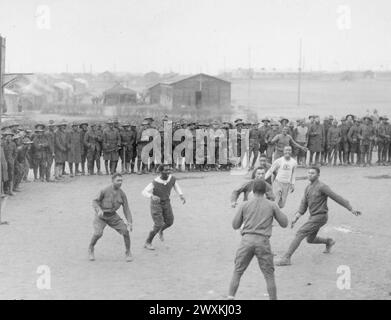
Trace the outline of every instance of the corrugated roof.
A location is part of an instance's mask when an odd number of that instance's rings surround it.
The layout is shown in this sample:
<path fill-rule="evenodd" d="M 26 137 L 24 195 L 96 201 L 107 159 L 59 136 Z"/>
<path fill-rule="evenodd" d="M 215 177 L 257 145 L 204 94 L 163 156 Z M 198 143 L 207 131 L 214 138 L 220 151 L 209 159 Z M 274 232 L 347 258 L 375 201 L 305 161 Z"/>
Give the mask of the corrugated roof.
<path fill-rule="evenodd" d="M 211 78 L 228 83 L 230 83 L 229 81 L 219 78 L 209 75 L 202 73 L 194 75 L 185 75 L 177 76 L 163 80 L 162 80 L 150 87 L 150 88 L 154 87 L 159 84 L 170 85 L 171 85 L 175 84 L 184 80 L 190 79 L 194 77 L 199 77 L 199 76 Z"/>
<path fill-rule="evenodd" d="M 137 94 L 137 92 L 136 91 L 129 88 L 127 88 L 121 85 L 118 84 L 113 87 L 104 91 L 104 94 Z"/>

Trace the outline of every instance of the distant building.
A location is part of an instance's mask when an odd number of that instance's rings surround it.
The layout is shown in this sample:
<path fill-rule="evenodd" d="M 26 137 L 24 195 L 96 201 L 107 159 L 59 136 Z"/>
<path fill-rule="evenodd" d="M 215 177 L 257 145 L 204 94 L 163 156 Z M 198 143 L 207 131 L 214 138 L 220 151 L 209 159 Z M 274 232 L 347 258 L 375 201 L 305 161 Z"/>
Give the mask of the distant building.
<path fill-rule="evenodd" d="M 166 80 L 155 85 L 149 89 L 150 103 L 153 104 L 158 104 L 169 108 L 192 107 L 199 109 L 206 108 L 221 108 L 221 109 L 230 107 L 231 101 L 231 83 L 225 80 L 201 73 L 193 76 L 188 76 L 176 77 Z"/>
<path fill-rule="evenodd" d="M 103 103 L 106 105 L 130 104 L 136 104 L 137 102 L 137 92 L 129 88 L 123 87 L 122 85 L 118 84 L 113 87 L 103 92 Z"/>

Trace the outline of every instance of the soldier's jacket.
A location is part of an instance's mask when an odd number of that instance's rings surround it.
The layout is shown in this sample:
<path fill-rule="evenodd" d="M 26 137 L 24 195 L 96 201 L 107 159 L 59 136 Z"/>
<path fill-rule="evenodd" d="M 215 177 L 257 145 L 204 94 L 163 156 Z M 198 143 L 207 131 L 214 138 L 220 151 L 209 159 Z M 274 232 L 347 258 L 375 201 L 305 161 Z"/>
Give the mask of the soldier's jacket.
<path fill-rule="evenodd" d="M 377 135 L 378 141 L 383 142 L 384 142 L 390 138 L 389 133 L 389 128 L 388 130 L 389 125 L 387 124 L 382 123 L 378 126 Z"/>
<path fill-rule="evenodd" d="M 354 125 L 349 129 L 348 136 L 348 141 L 351 143 L 355 143 L 359 142 L 360 130 L 360 126 Z"/>
<path fill-rule="evenodd" d="M 259 130 L 260 136 L 259 134 L 260 143 L 261 145 L 265 145 L 267 144 L 266 141 L 266 137 L 268 132 L 272 130 L 270 126 L 262 126 Z"/>
<path fill-rule="evenodd" d="M 121 140 L 121 145 L 126 147 L 127 150 L 132 150 L 134 142 L 135 142 L 136 138 L 135 132 L 131 130 L 124 130 L 120 132 Z"/>
<path fill-rule="evenodd" d="M 17 149 L 16 161 L 21 164 L 24 164 L 26 160 L 27 155 L 28 147 L 24 146 L 26 145 L 20 145 L 22 146 L 18 146 Z"/>
<path fill-rule="evenodd" d="M 308 148 L 312 151 L 316 151 L 314 152 L 320 151 L 321 148 L 324 144 L 325 140 L 324 133 L 324 129 L 322 125 L 320 124 L 315 123 L 311 125 L 310 126 L 308 132 Z"/>
<path fill-rule="evenodd" d="M 102 143 L 104 152 L 110 152 L 117 151 L 119 148 L 121 144 L 121 138 L 118 130 L 114 129 L 106 128 L 103 132 L 103 138 Z"/>
<path fill-rule="evenodd" d="M 80 132 L 81 139 L 82 143 L 82 152 L 85 153 L 87 152 L 87 148 L 84 143 L 84 139 L 86 134 L 87 134 L 88 130 L 84 131 L 86 130 L 81 129 Z"/>
<path fill-rule="evenodd" d="M 328 128 L 327 135 L 327 143 L 330 147 L 331 146 L 338 144 L 341 140 L 341 128 L 336 126 L 330 126 L 332 127 Z"/>
<path fill-rule="evenodd" d="M 83 141 L 84 143 L 84 147 L 86 148 L 87 152 L 100 152 L 101 150 L 101 145 L 102 137 L 98 131 L 96 131 L 90 130 L 85 133 Z"/>
<path fill-rule="evenodd" d="M 15 161 L 16 155 L 16 151 L 17 147 L 15 143 L 12 141 L 4 141 L 3 148 L 4 155 L 6 160 L 8 163 L 12 163 Z"/>
<path fill-rule="evenodd" d="M 341 136 L 341 142 L 345 143 L 346 142 L 348 141 L 348 133 L 350 129 L 350 127 L 347 123 L 339 125 Z"/>
<path fill-rule="evenodd" d="M 324 138 L 324 143 L 327 143 L 328 142 L 327 138 L 328 134 L 328 131 L 332 125 L 331 125 L 330 121 L 325 121 L 323 122 Z"/>
<path fill-rule="evenodd" d="M 359 139 L 360 139 L 362 144 L 367 145 L 368 145 L 374 140 L 375 134 L 375 128 L 371 125 L 364 124 L 360 126 L 359 135 Z"/>
<path fill-rule="evenodd" d="M 55 153 L 55 133 L 56 132 L 48 130 L 50 131 L 45 132 L 45 134 L 48 140 L 49 145 L 48 152 L 51 155 Z"/>
<path fill-rule="evenodd" d="M 40 135 L 36 135 L 34 138 L 33 143 L 34 150 L 33 153 L 33 157 L 36 159 L 45 159 L 48 152 L 50 152 L 48 138 L 44 135 L 38 136 Z"/>

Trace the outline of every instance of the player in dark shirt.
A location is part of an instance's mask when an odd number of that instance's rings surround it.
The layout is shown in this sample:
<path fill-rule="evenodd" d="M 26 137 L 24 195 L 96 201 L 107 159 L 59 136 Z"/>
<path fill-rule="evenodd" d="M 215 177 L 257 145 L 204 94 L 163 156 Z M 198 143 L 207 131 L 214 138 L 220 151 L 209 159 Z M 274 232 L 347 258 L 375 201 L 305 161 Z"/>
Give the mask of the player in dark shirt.
<path fill-rule="evenodd" d="M 304 196 L 302 200 L 299 208 L 291 224 L 292 229 L 300 217 L 305 214 L 308 208 L 310 215 L 309 220 L 297 231 L 296 235 L 289 248 L 281 260 L 276 263 L 277 266 L 286 266 L 291 264 L 290 258 L 298 247 L 303 239 L 307 237 L 307 242 L 313 244 L 325 244 L 326 246 L 324 253 L 329 253 L 335 242 L 332 238 L 324 238 L 317 236 L 320 228 L 326 224 L 328 219 L 328 212 L 327 199 L 330 198 L 348 210 L 356 216 L 362 215 L 360 211 L 353 210 L 349 202 L 334 192 L 325 184 L 319 180 L 320 170 L 318 167 L 311 167 L 308 171 L 308 177 L 310 184 L 306 187 Z"/>

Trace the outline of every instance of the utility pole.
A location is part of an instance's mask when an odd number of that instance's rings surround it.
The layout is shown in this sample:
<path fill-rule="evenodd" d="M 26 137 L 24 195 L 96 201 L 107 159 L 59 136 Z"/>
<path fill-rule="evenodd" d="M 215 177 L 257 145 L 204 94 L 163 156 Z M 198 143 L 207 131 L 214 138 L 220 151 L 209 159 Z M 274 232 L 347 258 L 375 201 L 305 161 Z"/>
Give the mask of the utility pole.
<path fill-rule="evenodd" d="M 248 108 L 250 107 L 251 95 L 251 79 L 252 75 L 251 66 L 251 48 L 249 45 L 248 54 L 248 63 L 249 61 L 248 70 Z"/>
<path fill-rule="evenodd" d="M 297 102 L 297 106 L 300 106 L 301 102 L 301 82 L 302 64 L 302 40 L 300 37 L 299 54 L 299 59 L 298 76 L 298 91 Z"/>

